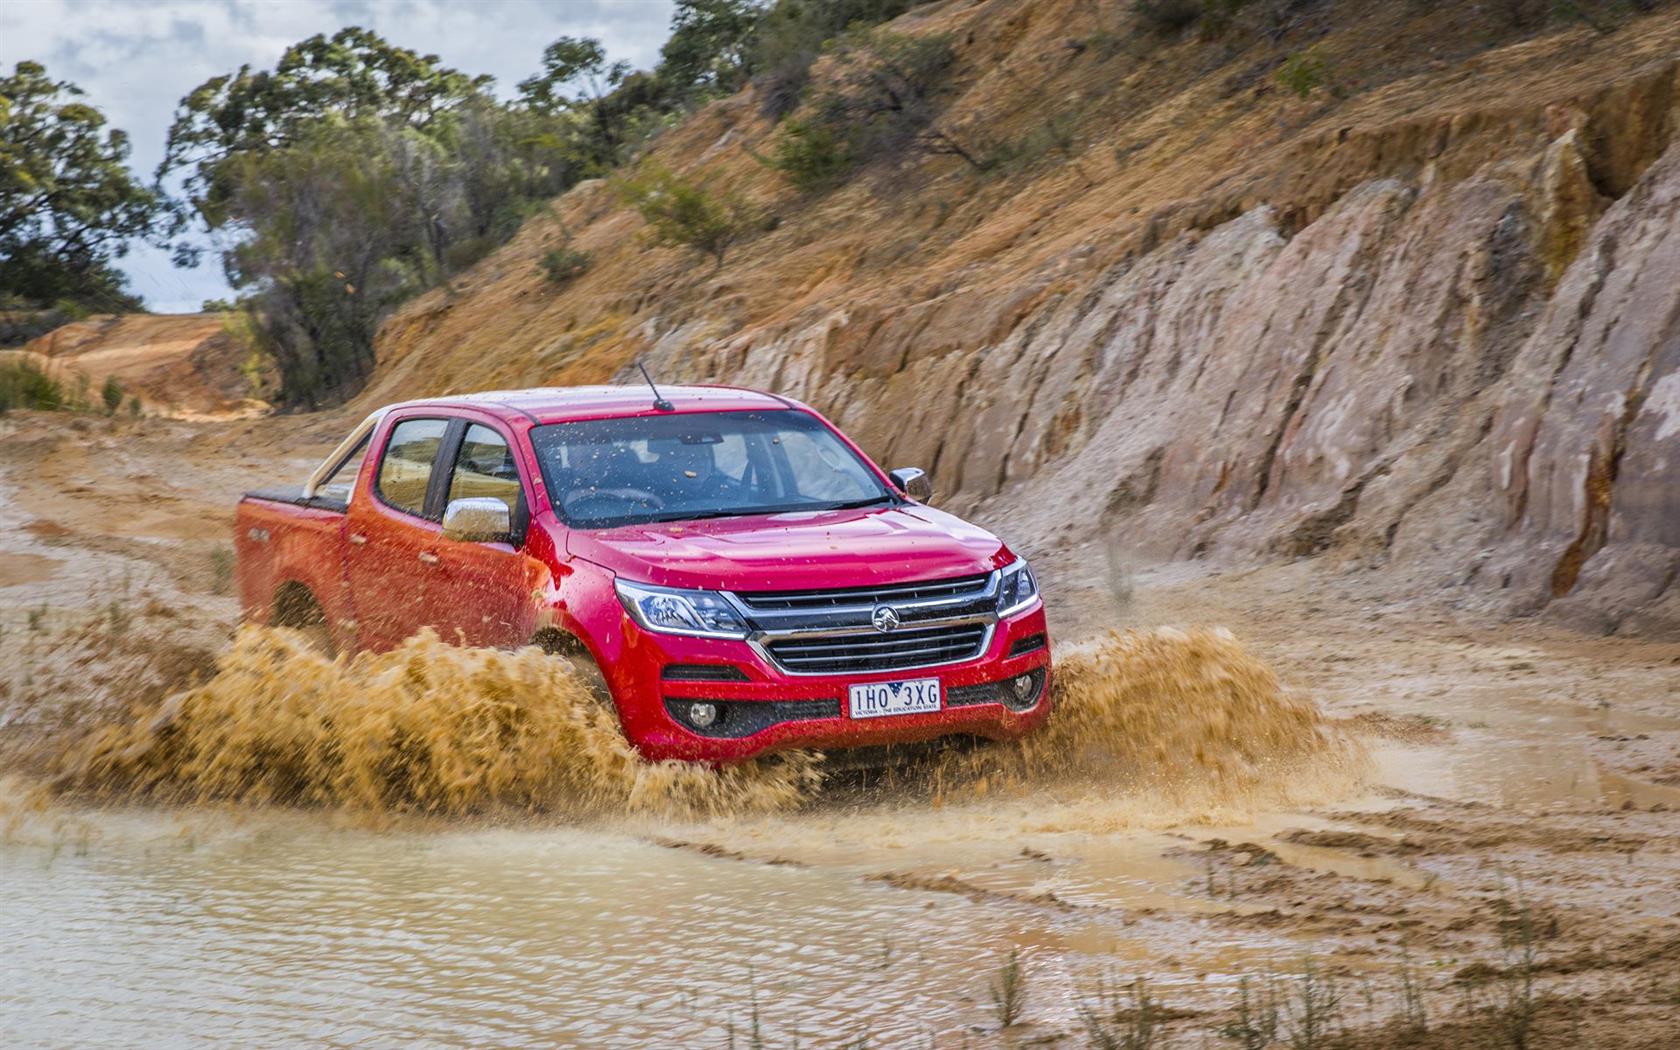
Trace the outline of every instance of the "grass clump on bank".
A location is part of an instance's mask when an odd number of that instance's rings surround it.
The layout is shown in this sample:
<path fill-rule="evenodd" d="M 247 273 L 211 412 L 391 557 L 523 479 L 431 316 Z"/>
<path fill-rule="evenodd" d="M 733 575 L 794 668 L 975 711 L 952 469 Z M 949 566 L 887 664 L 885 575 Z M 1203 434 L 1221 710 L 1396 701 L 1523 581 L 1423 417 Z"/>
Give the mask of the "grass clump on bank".
<path fill-rule="evenodd" d="M 47 411 L 59 410 L 68 407 L 67 395 L 60 382 L 28 360 L 0 362 L 0 414 L 13 409 L 29 409 Z"/>
<path fill-rule="evenodd" d="M 142 412 L 138 397 L 130 397 L 116 376 L 108 376 L 99 389 L 97 401 L 90 395 L 88 378 L 80 373 L 74 373 L 74 382 L 69 384 L 25 357 L 0 362 L 0 416 L 13 409 L 43 411 L 101 412 L 114 417 L 126 404 L 131 415 L 138 417 Z"/>

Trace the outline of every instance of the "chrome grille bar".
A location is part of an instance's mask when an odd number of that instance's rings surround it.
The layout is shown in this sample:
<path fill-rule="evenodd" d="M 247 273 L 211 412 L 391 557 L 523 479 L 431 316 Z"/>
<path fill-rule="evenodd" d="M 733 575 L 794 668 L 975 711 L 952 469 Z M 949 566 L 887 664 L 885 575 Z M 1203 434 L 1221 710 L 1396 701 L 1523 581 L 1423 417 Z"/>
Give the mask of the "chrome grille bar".
<path fill-rule="evenodd" d="M 766 659 L 790 674 L 857 674 L 934 667 L 974 659 L 984 652 L 993 635 L 1000 575 L 996 572 L 950 579 L 817 591 L 751 592 L 727 595 L 755 630 L 750 640 Z M 898 628 L 882 632 L 871 626 L 871 615 L 880 606 L 890 606 L 900 617 Z"/>
<path fill-rule="evenodd" d="M 813 591 L 760 592 L 736 592 L 736 596 L 750 609 L 757 611 L 789 611 L 801 609 L 870 608 L 879 604 L 909 604 L 931 599 L 951 598 L 983 590 L 990 579 L 990 574 L 979 575 L 942 580 Z"/>

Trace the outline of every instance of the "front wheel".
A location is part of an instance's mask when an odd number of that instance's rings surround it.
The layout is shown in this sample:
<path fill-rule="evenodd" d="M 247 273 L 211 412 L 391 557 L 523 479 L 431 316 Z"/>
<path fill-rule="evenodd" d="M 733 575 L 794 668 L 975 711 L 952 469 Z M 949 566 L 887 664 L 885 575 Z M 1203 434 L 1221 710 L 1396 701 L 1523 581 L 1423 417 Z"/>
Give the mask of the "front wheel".
<path fill-rule="evenodd" d="M 547 653 L 565 658 L 571 665 L 575 674 L 593 698 L 604 705 L 611 704 L 611 694 L 602 671 L 586 647 L 573 636 L 550 633 L 538 637 L 534 642 Z"/>
<path fill-rule="evenodd" d="M 586 652 L 567 654 L 579 678 L 593 697 L 602 704 L 610 704 L 611 696 L 605 677 L 595 660 Z"/>
<path fill-rule="evenodd" d="M 329 660 L 337 655 L 330 628 L 324 618 L 291 629 L 303 637 L 310 649 Z"/>

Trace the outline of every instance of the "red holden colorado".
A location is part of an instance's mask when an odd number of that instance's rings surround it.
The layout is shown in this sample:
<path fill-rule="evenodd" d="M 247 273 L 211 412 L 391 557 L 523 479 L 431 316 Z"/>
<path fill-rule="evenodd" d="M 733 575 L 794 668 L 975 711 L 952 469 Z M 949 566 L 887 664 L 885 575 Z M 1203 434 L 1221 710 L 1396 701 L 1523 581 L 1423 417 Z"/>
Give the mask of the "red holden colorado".
<path fill-rule="evenodd" d="M 298 490 L 252 492 L 240 503 L 235 524 L 239 585 L 245 616 L 253 622 L 311 629 L 336 649 L 393 647 L 424 625 L 463 645 L 506 647 L 536 644 L 597 669 L 627 737 L 645 757 L 727 763 L 786 748 L 842 749 L 955 736 L 1013 738 L 1040 725 L 1049 712 L 1050 651 L 1044 611 L 1032 571 L 992 534 L 926 504 L 932 489 L 919 469 L 884 472 L 814 410 L 779 396 L 739 389 L 598 387 L 485 393 L 396 404 L 367 417 Z"/>

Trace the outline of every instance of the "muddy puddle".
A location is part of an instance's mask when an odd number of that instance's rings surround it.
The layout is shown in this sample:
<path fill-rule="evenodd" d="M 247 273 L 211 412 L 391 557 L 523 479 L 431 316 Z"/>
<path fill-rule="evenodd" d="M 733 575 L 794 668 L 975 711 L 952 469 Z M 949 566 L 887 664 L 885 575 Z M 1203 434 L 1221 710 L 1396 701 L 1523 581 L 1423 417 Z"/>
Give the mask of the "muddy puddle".
<path fill-rule="evenodd" d="M 0 1035 L 11 1045 L 706 1046 L 750 1045 L 754 1024 L 768 1045 L 842 1046 L 867 1035 L 870 1046 L 1002 1046 L 1017 1038 L 1078 1033 L 1098 987 L 1145 974 L 1161 999 L 1213 1017 L 1245 977 L 1289 971 L 1326 943 L 1313 922 L 1280 922 L 1275 886 L 1357 885 L 1433 899 L 1474 882 L 1424 856 L 1386 854 L 1336 834 L 1400 838 L 1378 825 L 1400 795 L 1456 790 L 1482 795 L 1491 776 L 1515 798 L 1535 800 L 1561 771 L 1552 756 L 1523 762 L 1520 741 L 1370 742 L 1371 760 L 1275 768 L 1251 745 L 1257 726 L 1238 720 L 1251 742 L 1237 754 L 1202 752 L 1194 768 L 1224 772 L 1175 782 L 1176 758 L 1142 780 L 1093 777 L 1092 755 L 1054 773 L 1020 753 L 931 770 L 885 785 L 839 780 L 797 798 L 682 792 L 683 770 L 663 773 L 659 805 L 615 787 L 611 809 L 572 806 L 610 761 L 537 807 L 369 813 L 369 796 L 349 795 L 280 807 L 269 783 L 249 797 L 179 776 L 109 780 L 102 796 L 75 790 L 40 808 L 15 808 L 0 856 L 0 931 L 9 979 L 0 983 Z M 1012 950 L 1031 978 L 1031 1019 L 1006 1039 L 998 1030 L 989 987 Z M 191 751 L 165 750 L 136 722 L 122 739 L 134 763 L 205 760 Z M 1581 804 L 1619 804 L 1615 777 L 1575 778 L 1566 796 Z M 1344 964 L 1382 980 L 1387 961 L 1348 954 Z M 175 731 L 208 734 L 212 706 Z M 1476 767 L 1479 778 L 1449 783 L 1447 770 Z M 223 664 L 250 670 L 249 653 Z M 1112 720 L 1087 712 L 1085 727 Z"/>
<path fill-rule="evenodd" d="M 1283 686 L 1270 668 L 1222 630 L 1113 633 L 1062 653 L 1062 711 L 1046 735 L 1022 747 L 990 749 L 877 778 L 823 777 L 815 760 L 799 755 L 724 775 L 692 766 L 638 764 L 557 662 L 538 655 L 457 650 L 423 637 L 390 654 L 327 662 L 286 632 L 246 632 L 204 684 L 85 735 L 61 762 L 58 792 L 12 783 L 10 826 L 0 853 L 0 943 L 7 944 L 0 1036 L 17 1045 L 397 1045 L 748 1046 L 756 1029 L 770 1045 L 1002 1045 L 989 987 L 1015 951 L 1034 989 L 1028 1036 L 1077 1033 L 1099 987 L 1147 973 L 1157 996 L 1204 1011 L 1230 998 L 1241 979 L 1295 967 L 1321 943 L 1313 925 L 1277 921 L 1278 882 L 1338 880 L 1429 896 L 1454 887 L 1428 860 L 1367 849 L 1376 819 L 1409 793 L 1611 806 L 1675 790 L 1610 773 L 1547 735 L 1471 730 L 1358 739 Z M 1609 732 L 1638 729 L 1587 706 L 1574 714 Z M 1384 963 L 1348 957 L 1355 971 L 1382 975 Z"/>
<path fill-rule="evenodd" d="M 1228 906 L 1198 889 L 1193 837 L 1169 830 L 1288 803 L 1356 794 L 1365 766 L 1360 747 L 1223 630 L 1117 632 L 1062 654 L 1057 718 L 1042 736 L 876 776 L 824 775 L 816 756 L 791 755 L 726 771 L 638 761 L 562 662 L 538 653 L 459 650 L 422 635 L 392 653 L 327 661 L 287 631 L 244 631 L 207 682 L 84 734 L 55 766 L 52 785 L 13 783 L 0 926 L 13 979 L 0 992 L 7 1034 L 23 1043 L 244 1041 L 257 1044 L 618 1045 L 720 1045 L 757 1024 L 780 1040 L 869 1036 L 882 1046 L 987 1031 L 987 967 L 1023 950 L 1041 998 L 1040 1025 L 1074 1024 L 1082 987 L 1175 943 L 1175 982 L 1198 985 L 1296 951 L 1287 938 L 1180 929 Z"/>
<path fill-rule="evenodd" d="M 984 972 L 1012 948 L 1024 948 L 1034 969 L 1046 1023 L 1070 1022 L 1079 987 L 1118 962 L 1137 964 L 1159 950 L 1161 930 L 1098 907 L 1046 907 L 1009 901 L 1008 891 L 1032 889 L 1046 861 L 923 853 L 920 863 L 976 864 L 1000 892 L 992 898 L 895 885 L 866 864 L 754 863 L 602 828 L 367 833 L 274 814 L 233 824 L 203 818 L 185 823 L 152 814 L 101 817 L 92 833 L 66 828 L 60 841 L 15 841 L 0 853 L 7 893 L 0 920 L 14 977 L 0 993 L 14 1043 L 148 1045 L 237 1040 L 250 1045 L 724 1045 L 731 1022 L 744 1035 L 757 1002 L 760 1024 L 782 1044 L 800 1032 L 806 1045 L 838 1045 L 837 1034 L 872 1035 L 876 1045 L 905 1045 L 986 1025 Z M 1187 982 L 1259 963 L 1267 947 L 1217 932 L 1178 947 Z M 1143 901 L 1195 869 L 1153 862 L 1136 870 L 1116 856 Z"/>

